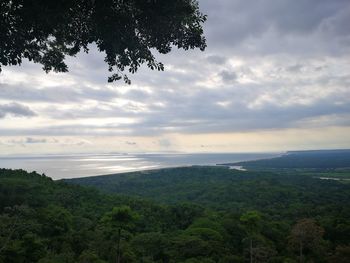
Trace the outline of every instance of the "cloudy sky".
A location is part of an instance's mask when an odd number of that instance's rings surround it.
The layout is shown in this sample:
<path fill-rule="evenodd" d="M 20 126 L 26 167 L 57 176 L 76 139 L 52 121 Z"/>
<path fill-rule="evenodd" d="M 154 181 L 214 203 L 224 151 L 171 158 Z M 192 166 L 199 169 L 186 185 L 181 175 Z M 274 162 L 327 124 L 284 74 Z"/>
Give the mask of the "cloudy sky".
<path fill-rule="evenodd" d="M 239 152 L 278 151 L 304 149 L 350 148 L 350 0 L 344 0 L 218 0 L 200 0 L 200 9 L 209 16 L 204 28 L 208 46 L 205 52 L 173 50 L 170 54 L 158 57 L 165 65 L 165 72 L 154 72 L 145 68 L 131 76 L 132 86 L 125 85 L 121 82 L 107 84 L 108 71 L 101 54 L 92 46 L 89 55 L 82 54 L 67 61 L 71 72 L 58 74 L 42 72 L 40 65 L 25 63 L 20 67 L 5 67 L 0 75 L 0 154 L 96 152 L 148 152 L 171 151 L 196 152 Z"/>

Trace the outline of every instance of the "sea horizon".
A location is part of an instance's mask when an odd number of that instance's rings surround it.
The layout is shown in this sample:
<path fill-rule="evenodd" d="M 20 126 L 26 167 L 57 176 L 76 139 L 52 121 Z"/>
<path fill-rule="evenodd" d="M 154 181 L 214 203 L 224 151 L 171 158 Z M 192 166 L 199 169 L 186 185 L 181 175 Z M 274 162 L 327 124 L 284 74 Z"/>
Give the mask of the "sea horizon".
<path fill-rule="evenodd" d="M 172 152 L 126 153 L 122 153 L 100 153 L 96 154 L 92 153 L 46 154 L 24 154 L 0 155 L 0 168 L 15 169 L 22 169 L 30 172 L 35 171 L 50 177 L 55 180 L 73 178 L 95 176 L 156 169 L 196 165 L 215 165 L 225 163 L 229 163 L 269 158 L 279 156 L 286 152 L 278 152 L 224 153 L 194 153 Z"/>

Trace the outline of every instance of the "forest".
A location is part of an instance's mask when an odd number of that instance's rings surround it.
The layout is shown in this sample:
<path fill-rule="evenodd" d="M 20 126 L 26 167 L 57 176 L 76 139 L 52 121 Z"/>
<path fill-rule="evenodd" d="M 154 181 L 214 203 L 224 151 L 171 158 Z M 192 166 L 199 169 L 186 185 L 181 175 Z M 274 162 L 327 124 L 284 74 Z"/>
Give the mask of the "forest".
<path fill-rule="evenodd" d="M 279 262 L 283 263 L 302 262 L 317 262 L 344 263 L 350 260 L 350 184 L 345 181 L 323 180 L 304 172 L 237 171 L 222 167 L 199 167 L 174 168 L 85 178 L 63 181 L 54 181 L 45 175 L 21 170 L 0 169 L 0 262 L 79 262 L 83 263 L 104 262 L 246 262 Z"/>
<path fill-rule="evenodd" d="M 0 0 L 0 258 L 1 263 L 350 263 L 350 150 L 318 150 L 278 152 L 287 149 L 322 149 L 350 147 L 350 59 L 350 0 L 318 1 L 166 0 Z M 161 169 L 78 178 L 93 174 L 146 169 L 157 166 Z M 242 161 L 272 154 L 277 158 Z M 203 154 L 214 155 L 223 163 L 218 163 Z M 1 167 L 35 169 L 42 171 L 6 169 Z M 236 157 L 222 158 L 223 152 Z M 184 159 L 183 167 L 174 167 Z M 185 166 L 187 164 L 206 164 L 201 166 Z"/>
<path fill-rule="evenodd" d="M 342 149 L 340 150 L 321 150 L 299 151 L 290 151 L 283 155 L 279 157 L 267 159 L 262 159 L 253 161 L 241 162 L 236 163 L 233 165 L 240 165 L 246 167 L 258 169 L 265 168 L 272 169 L 270 168 L 285 169 L 296 168 L 307 169 L 305 168 L 314 169 L 325 169 L 346 168 L 350 168 L 350 150 L 346 149 Z"/>

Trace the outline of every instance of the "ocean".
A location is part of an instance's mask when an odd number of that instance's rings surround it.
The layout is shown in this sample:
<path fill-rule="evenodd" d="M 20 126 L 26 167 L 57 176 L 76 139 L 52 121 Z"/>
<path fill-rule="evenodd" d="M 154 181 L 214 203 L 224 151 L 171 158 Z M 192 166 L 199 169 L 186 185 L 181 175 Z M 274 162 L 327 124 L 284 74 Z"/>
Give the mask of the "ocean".
<path fill-rule="evenodd" d="M 35 171 L 41 174 L 46 173 L 44 174 L 54 179 L 72 178 L 92 176 L 119 173 L 160 168 L 199 165 L 212 165 L 268 158 L 277 156 L 281 153 L 196 153 L 190 154 L 186 153 L 149 153 L 145 154 L 141 153 L 136 154 L 132 153 L 110 153 L 108 154 L 86 154 L 27 156 L 0 156 L 0 168 L 23 169 L 30 172 Z"/>

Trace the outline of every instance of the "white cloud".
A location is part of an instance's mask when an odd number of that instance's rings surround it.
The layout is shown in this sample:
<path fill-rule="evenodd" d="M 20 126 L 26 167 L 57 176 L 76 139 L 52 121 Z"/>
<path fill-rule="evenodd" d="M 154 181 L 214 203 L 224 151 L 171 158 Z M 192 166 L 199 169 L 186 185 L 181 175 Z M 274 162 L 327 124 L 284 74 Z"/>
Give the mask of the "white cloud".
<path fill-rule="evenodd" d="M 36 113 L 29 108 L 29 107 L 19 103 L 13 102 L 12 103 L 2 104 L 0 104 L 0 119 L 3 118 L 10 116 L 17 117 L 32 117 L 36 115 Z"/>
<path fill-rule="evenodd" d="M 216 1 L 200 0 L 201 9 L 208 14 L 208 21 L 205 26 L 205 33 L 208 40 L 208 49 L 204 52 L 175 50 L 166 56 L 158 55 L 160 61 L 165 63 L 166 72 L 154 72 L 143 68 L 135 75 L 131 75 L 132 85 L 127 87 L 123 82 L 107 84 L 108 72 L 102 56 L 92 45 L 90 54 L 79 54 L 77 58 L 68 58 L 70 72 L 65 74 L 43 73 L 39 65 L 24 63 L 22 67 L 5 67 L 0 75 L 0 136 L 20 136 L 23 140 L 37 136 L 66 136 L 68 141 L 56 144 L 49 140 L 49 147 L 77 147 L 81 144 L 90 149 L 103 149 L 100 139 L 106 136 L 123 136 L 119 148 L 129 150 L 141 150 L 145 144 L 149 150 L 157 148 L 184 149 L 186 143 L 190 145 L 189 141 L 179 138 L 193 135 L 250 133 L 261 134 L 267 131 L 323 128 L 336 133 L 332 127 L 344 128 L 350 126 L 350 36 L 349 23 L 350 3 L 346 0 L 303 0 L 299 1 L 231 0 Z M 158 137 L 155 144 L 134 140 L 138 136 Z M 81 136 L 94 137 L 92 144 L 80 142 Z M 214 151 L 221 147 L 201 142 L 204 148 Z M 175 139 L 168 134 L 181 134 Z M 344 138 L 344 145 L 350 146 Z M 314 147 L 323 147 L 316 143 Z"/>

